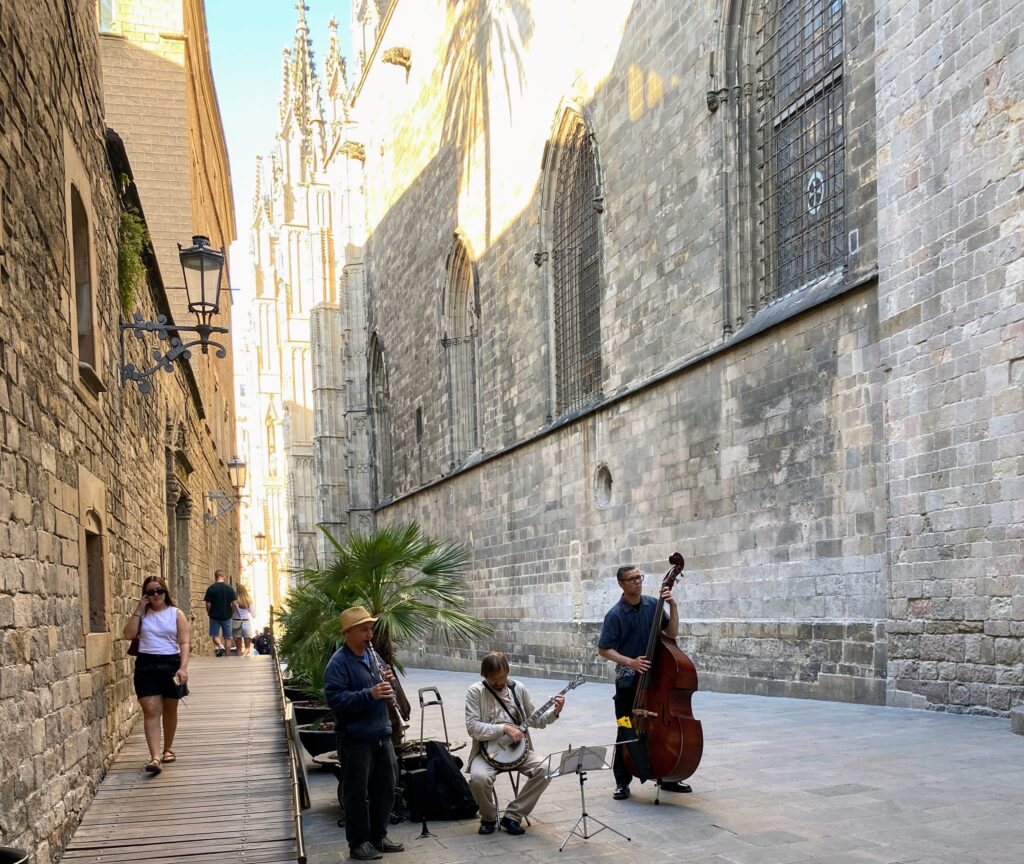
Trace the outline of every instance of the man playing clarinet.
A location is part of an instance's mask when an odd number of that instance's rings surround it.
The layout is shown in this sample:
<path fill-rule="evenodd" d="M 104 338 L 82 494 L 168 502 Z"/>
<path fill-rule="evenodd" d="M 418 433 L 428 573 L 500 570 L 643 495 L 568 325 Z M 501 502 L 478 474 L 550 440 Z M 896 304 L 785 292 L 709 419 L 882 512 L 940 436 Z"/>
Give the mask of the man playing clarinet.
<path fill-rule="evenodd" d="M 627 564 L 617 570 L 617 580 L 622 592 L 621 599 L 606 613 L 598 643 L 598 654 L 616 664 L 614 705 L 617 722 L 617 742 L 635 736 L 630 727 L 621 722 L 621 718 L 630 718 L 640 677 L 651 666 L 646 657 L 648 635 L 651 631 L 658 603 L 654 597 L 642 595 L 643 576 L 635 565 Z M 623 758 L 624 746 L 617 746 L 613 762 L 613 771 L 615 782 L 614 799 L 621 800 L 630 797 L 629 787 L 633 777 Z M 661 592 L 667 608 L 663 613 L 662 628 L 667 636 L 674 638 L 678 635 L 679 616 L 678 607 L 668 587 Z M 661 790 L 671 792 L 691 792 L 689 784 L 675 781 L 660 783 Z"/>
<path fill-rule="evenodd" d="M 349 846 L 349 857 L 358 860 L 382 859 L 382 853 L 402 852 L 405 846 L 388 839 L 387 829 L 393 804 L 397 773 L 397 762 L 390 737 L 392 732 L 387 705 L 393 697 L 391 670 L 380 664 L 383 675 L 378 673 L 372 646 L 374 617 L 361 605 L 344 610 L 339 620 L 346 642 L 332 655 L 325 672 L 325 691 L 327 702 L 335 714 L 339 761 L 343 777 L 346 838 Z"/>

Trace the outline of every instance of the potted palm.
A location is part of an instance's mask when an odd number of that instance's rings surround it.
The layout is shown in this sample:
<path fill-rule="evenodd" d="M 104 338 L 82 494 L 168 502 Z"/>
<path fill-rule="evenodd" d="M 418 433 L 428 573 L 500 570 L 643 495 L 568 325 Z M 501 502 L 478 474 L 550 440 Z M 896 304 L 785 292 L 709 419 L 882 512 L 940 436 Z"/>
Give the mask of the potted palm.
<path fill-rule="evenodd" d="M 395 652 L 416 640 L 436 634 L 447 640 L 464 640 L 488 634 L 488 624 L 465 610 L 464 579 L 470 560 L 468 549 L 459 543 L 426 537 L 417 524 L 385 526 L 366 533 L 354 533 L 342 542 L 323 529 L 335 552 L 334 560 L 326 566 L 295 570 L 296 580 L 281 620 L 286 633 L 279 643 L 279 652 L 302 679 L 312 683 L 318 670 L 320 687 L 327 662 L 344 640 L 338 623 L 342 610 L 361 604 L 376 618 L 374 645 L 378 653 L 400 676 L 404 669 Z M 409 708 L 399 681 L 398 696 L 406 720 Z M 394 722 L 397 743 L 401 741 L 402 723 Z"/>

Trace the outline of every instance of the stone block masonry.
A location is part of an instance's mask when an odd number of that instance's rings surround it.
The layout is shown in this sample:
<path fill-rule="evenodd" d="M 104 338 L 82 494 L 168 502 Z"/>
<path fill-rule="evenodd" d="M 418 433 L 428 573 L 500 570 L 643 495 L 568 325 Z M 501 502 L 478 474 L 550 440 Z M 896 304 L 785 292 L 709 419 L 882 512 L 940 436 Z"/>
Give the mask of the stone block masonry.
<path fill-rule="evenodd" d="M 683 643 L 695 659 L 705 685 L 719 689 L 1004 715 L 1024 700 L 1024 396 L 1024 309 L 1019 131 L 1024 113 L 1023 6 L 1018 3 L 841 3 L 842 62 L 822 88 L 775 118 L 763 38 L 777 4 L 581 3 L 526 3 L 506 22 L 465 4 L 453 19 L 439 1 L 394 9 L 384 39 L 417 57 L 407 77 L 379 64 L 368 67 L 352 100 L 365 155 L 367 327 L 387 371 L 369 405 L 378 480 L 387 465 L 389 483 L 375 503 L 379 522 L 419 521 L 428 533 L 462 539 L 472 551 L 471 606 L 495 628 L 489 644 L 417 646 L 422 662 L 471 671 L 485 649 L 507 650 L 518 673 L 601 672 L 594 641 L 603 613 L 617 598 L 614 569 L 628 560 L 649 573 L 648 593 L 677 548 L 689 561 L 680 597 Z M 592 137 L 595 184 L 579 206 L 597 213 L 597 259 L 601 390 L 578 413 L 557 417 L 558 346 L 552 260 L 584 252 L 551 244 L 561 120 L 575 110 Z M 473 309 L 480 447 L 469 455 L 452 453 L 454 403 L 443 337 L 450 331 L 448 262 L 457 235 L 472 257 L 480 307 Z M 810 189 L 840 180 L 841 250 L 830 272 L 774 293 L 769 222 L 786 222 L 776 239 L 794 258 L 837 254 L 814 243 L 828 233 Z M 807 120 L 841 109 L 842 170 L 829 180 L 807 161 L 766 150 L 780 128 L 805 109 Z M 464 33 L 491 33 L 489 48 L 512 45 L 502 87 L 467 92 L 476 55 Z M 579 21 L 579 41 L 564 40 L 565 20 Z M 800 179 L 773 205 L 770 187 Z"/>
<path fill-rule="evenodd" d="M 229 518 L 210 525 L 202 517 L 206 490 L 230 489 L 218 422 L 207 418 L 211 394 L 201 386 L 189 389 L 187 364 L 155 379 L 153 393 L 143 396 L 134 384 L 120 387 L 119 310 L 116 243 L 122 207 L 112 165 L 124 157 L 105 127 L 95 4 L 46 1 L 29 5 L 5 3 L 0 11 L 0 743 L 0 846 L 24 847 L 39 864 L 56 858 L 137 715 L 126 642 L 120 635 L 146 575 L 163 574 L 193 626 L 193 650 L 204 651 L 205 614 L 201 593 L 216 563 L 237 580 L 237 529 Z M 149 321 L 159 313 L 156 277 L 152 286 L 139 286 L 137 307 Z M 147 347 L 129 338 L 126 360 L 145 366 Z M 88 370 L 83 351 L 95 337 Z"/>

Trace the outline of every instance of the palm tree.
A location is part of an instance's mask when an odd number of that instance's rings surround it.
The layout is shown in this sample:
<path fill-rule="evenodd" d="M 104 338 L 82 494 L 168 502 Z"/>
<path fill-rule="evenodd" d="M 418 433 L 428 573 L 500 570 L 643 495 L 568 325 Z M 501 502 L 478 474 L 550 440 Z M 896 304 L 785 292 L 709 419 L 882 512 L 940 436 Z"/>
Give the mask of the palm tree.
<path fill-rule="evenodd" d="M 280 642 L 280 652 L 295 675 L 322 691 L 323 670 L 334 651 L 344 642 L 338 621 L 342 610 L 355 605 L 363 605 L 376 618 L 374 646 L 383 659 L 401 673 L 405 669 L 395 656 L 395 649 L 410 645 L 416 639 L 438 634 L 447 641 L 475 638 L 490 632 L 487 623 L 465 611 L 464 577 L 471 558 L 465 546 L 451 541 L 424 537 L 418 524 L 388 526 L 364 533 L 353 533 L 343 543 L 322 528 L 337 554 L 334 562 L 323 568 L 304 568 L 296 571 L 297 579 L 281 618 L 285 633 Z"/>

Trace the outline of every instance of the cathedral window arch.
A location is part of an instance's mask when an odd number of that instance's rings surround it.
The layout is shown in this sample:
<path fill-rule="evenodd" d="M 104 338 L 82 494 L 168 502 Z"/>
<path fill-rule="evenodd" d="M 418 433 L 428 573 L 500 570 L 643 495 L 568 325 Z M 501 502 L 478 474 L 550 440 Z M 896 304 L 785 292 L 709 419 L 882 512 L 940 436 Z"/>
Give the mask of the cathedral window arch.
<path fill-rule="evenodd" d="M 750 0 L 733 0 L 724 18 L 721 39 L 725 62 L 708 95 L 708 107 L 723 114 L 723 157 L 731 169 L 722 173 L 724 218 L 731 229 L 726 237 L 724 284 L 724 330 L 727 335 L 750 320 L 761 307 L 797 290 L 846 271 L 848 260 L 845 205 L 845 140 L 843 44 L 843 0 L 770 0 L 767 4 Z"/>
<path fill-rule="evenodd" d="M 444 303 L 445 313 L 445 330 L 442 337 L 448 383 L 450 470 L 454 469 L 479 448 L 479 373 L 478 366 L 479 318 L 480 314 L 478 285 L 473 261 L 465 242 L 460 234 L 456 234 L 447 261 L 447 278 Z"/>
<path fill-rule="evenodd" d="M 594 134 L 585 112 L 568 106 L 560 112 L 556 131 L 545 155 L 542 232 L 542 250 L 538 262 L 547 268 L 550 306 L 551 381 L 554 397 L 554 416 L 562 416 L 586 407 L 600 399 L 602 379 L 600 318 L 603 268 L 600 217 L 603 210 L 603 193 Z"/>
<path fill-rule="evenodd" d="M 846 257 L 844 210 L 844 167 L 843 0 L 774 0 L 762 24 L 760 78 L 768 84 L 761 116 L 764 238 L 765 263 L 762 302 L 768 302 L 784 294 L 842 270 Z"/>
<path fill-rule="evenodd" d="M 375 332 L 371 338 L 368 352 L 369 402 L 372 435 L 376 466 L 376 500 L 380 502 L 389 499 L 394 493 L 394 481 L 392 467 L 393 457 L 392 453 L 388 374 L 383 347 L 379 338 Z"/>

